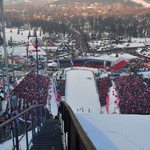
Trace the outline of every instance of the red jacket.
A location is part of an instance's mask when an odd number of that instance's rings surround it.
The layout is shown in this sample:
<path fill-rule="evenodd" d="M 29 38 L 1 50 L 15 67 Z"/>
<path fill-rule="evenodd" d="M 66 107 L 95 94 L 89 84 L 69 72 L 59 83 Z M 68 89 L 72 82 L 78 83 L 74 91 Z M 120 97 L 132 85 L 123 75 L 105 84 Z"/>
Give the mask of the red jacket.
<path fill-rule="evenodd" d="M 61 96 L 59 92 L 57 95 L 57 99 L 58 97 L 60 100 Z"/>

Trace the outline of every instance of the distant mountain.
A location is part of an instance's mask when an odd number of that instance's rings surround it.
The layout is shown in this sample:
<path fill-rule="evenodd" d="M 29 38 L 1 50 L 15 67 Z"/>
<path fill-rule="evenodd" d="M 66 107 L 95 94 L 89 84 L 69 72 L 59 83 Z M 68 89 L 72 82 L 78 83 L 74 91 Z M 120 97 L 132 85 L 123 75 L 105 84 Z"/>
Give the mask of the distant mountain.
<path fill-rule="evenodd" d="M 25 3 L 38 4 L 42 4 L 55 2 L 57 0 L 41 0 L 43 1 L 39 0 L 5 0 L 4 3 L 17 4 L 15 3 L 20 4 Z"/>
<path fill-rule="evenodd" d="M 34 4 L 40 3 L 41 4 L 48 3 L 52 3 L 56 1 L 57 0 L 30 0 L 33 4 L 36 3 Z"/>
<path fill-rule="evenodd" d="M 99 3 L 103 3 L 106 4 L 104 3 L 108 4 L 121 2 L 134 1 L 136 4 L 136 2 L 139 3 L 144 2 L 142 1 L 149 3 L 150 1 L 150 0 L 4 0 L 4 3 L 17 4 L 15 3 L 19 4 L 28 3 L 35 5 L 42 4 L 47 4 L 45 3 L 50 4 L 56 4 L 58 5 L 71 3 L 76 2 L 82 2 L 82 3 L 84 2 L 88 4 L 97 3 L 95 2 Z"/>
<path fill-rule="evenodd" d="M 110 3 L 123 2 L 127 0 L 59 0 L 53 3 L 58 4 L 65 4 L 73 2 L 84 2 L 89 4 L 98 2 L 105 3 Z"/>
<path fill-rule="evenodd" d="M 40 4 L 50 3 L 61 4 L 66 4 L 72 2 L 81 2 L 90 3 L 88 4 L 97 2 L 106 3 L 110 3 L 123 2 L 128 0 L 4 0 L 4 3 L 12 3 L 10 4 L 19 3 L 25 3 Z M 150 0 L 144 0 L 146 1 L 150 1 Z"/>

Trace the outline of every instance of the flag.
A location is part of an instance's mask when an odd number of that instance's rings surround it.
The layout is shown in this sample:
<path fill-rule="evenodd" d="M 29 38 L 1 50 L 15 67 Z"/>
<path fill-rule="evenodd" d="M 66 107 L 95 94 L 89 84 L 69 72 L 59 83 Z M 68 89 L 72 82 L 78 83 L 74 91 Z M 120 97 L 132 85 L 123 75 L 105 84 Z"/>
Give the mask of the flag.
<path fill-rule="evenodd" d="M 0 95 L 0 97 L 4 98 L 4 93 L 1 92 Z"/>
<path fill-rule="evenodd" d="M 36 37 L 35 35 L 35 37 L 31 37 L 29 38 L 29 42 L 31 42 L 32 46 L 34 46 L 37 50 L 40 45 L 41 39 Z"/>
<path fill-rule="evenodd" d="M 83 56 L 86 57 L 87 55 L 86 51 L 85 53 L 84 51 Z"/>
<path fill-rule="evenodd" d="M 107 63 L 108 62 L 104 61 L 104 68 L 106 68 Z"/>
<path fill-rule="evenodd" d="M 60 64 L 58 59 L 57 58 L 57 63 L 60 68 Z"/>
<path fill-rule="evenodd" d="M 74 66 L 72 59 L 70 59 L 71 65 Z"/>

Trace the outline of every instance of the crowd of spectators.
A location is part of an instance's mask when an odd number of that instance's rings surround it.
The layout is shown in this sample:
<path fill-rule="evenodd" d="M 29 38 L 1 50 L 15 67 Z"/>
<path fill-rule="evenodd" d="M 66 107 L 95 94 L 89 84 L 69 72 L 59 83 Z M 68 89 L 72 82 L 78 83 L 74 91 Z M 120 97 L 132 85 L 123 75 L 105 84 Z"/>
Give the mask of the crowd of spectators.
<path fill-rule="evenodd" d="M 79 59 L 73 59 L 73 66 L 75 67 L 79 66 L 78 67 L 84 66 L 85 67 L 98 68 L 104 68 L 104 62 L 102 61 L 98 61 L 87 59 L 88 60 L 85 59 L 81 60 L 83 59 L 77 60 Z"/>
<path fill-rule="evenodd" d="M 57 80 L 56 85 L 57 92 L 58 90 L 61 96 L 65 96 L 65 81 L 67 80 L 64 79 L 60 79 L 62 80 Z"/>
<path fill-rule="evenodd" d="M 37 73 L 33 70 L 27 74 L 15 88 L 11 91 L 10 96 L 10 101 L 12 102 L 11 107 L 11 114 L 6 110 L 4 113 L 0 114 L 0 124 L 3 123 L 12 117 L 13 117 L 19 113 L 34 105 L 42 104 L 46 106 L 47 102 L 48 90 L 49 81 L 49 77 L 48 76 L 44 76 L 40 74 L 35 74 Z M 10 123 L 5 126 L 6 127 L 1 128 L 0 133 L 0 143 L 11 138 L 10 130 L 11 132 L 11 129 L 13 134 L 14 130 L 14 122 L 10 122 Z M 24 133 L 24 125 L 22 125 L 22 121 L 20 120 L 24 120 L 24 115 L 23 115 L 17 120 L 19 135 L 23 133 Z M 27 123 L 30 123 L 31 115 L 28 111 L 26 114 L 26 116 L 29 122 Z M 37 120 L 37 109 L 34 109 L 34 118 L 36 122 Z M 45 113 L 48 114 L 48 113 L 49 112 Z"/>
<path fill-rule="evenodd" d="M 115 78 L 114 77 L 115 88 L 118 94 L 118 96 L 120 100 L 118 105 L 120 110 L 120 113 L 123 114 L 150 114 L 150 91 L 147 85 L 148 84 L 143 83 L 143 80 L 141 76 L 137 75 L 125 75 L 127 76 L 122 76 Z"/>
<path fill-rule="evenodd" d="M 15 98 L 17 106 L 16 106 L 19 112 L 24 110 L 28 108 L 33 105 L 41 104 L 46 105 L 47 101 L 48 89 L 49 78 L 48 76 L 44 76 L 39 74 L 37 75 L 33 69 L 31 72 L 27 74 L 23 80 L 12 90 L 11 95 L 11 96 L 15 96 Z"/>
<path fill-rule="evenodd" d="M 108 94 L 109 89 L 112 85 L 110 77 L 105 77 L 97 79 L 97 84 L 99 92 L 99 98 L 101 106 L 105 106 L 106 104 L 106 98 Z"/>

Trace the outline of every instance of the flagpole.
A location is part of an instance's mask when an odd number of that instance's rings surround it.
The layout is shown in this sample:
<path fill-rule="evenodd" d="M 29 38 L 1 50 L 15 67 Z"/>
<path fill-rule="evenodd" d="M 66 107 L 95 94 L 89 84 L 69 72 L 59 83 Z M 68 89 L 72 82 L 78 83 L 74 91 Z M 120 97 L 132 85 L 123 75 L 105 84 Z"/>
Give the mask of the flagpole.
<path fill-rule="evenodd" d="M 29 59 L 28 61 L 29 49 L 29 40 L 27 43 L 26 51 L 27 63 L 27 73 L 29 70 L 29 65 L 28 67 L 29 61 L 28 63 Z"/>
<path fill-rule="evenodd" d="M 5 60 L 6 73 L 7 85 L 7 90 L 8 98 L 9 110 L 9 114 L 11 114 L 11 105 L 10 96 L 9 83 L 8 68 L 8 59 L 6 47 L 6 43 L 5 28 L 4 13 L 3 4 L 3 0 L 1 0 L 1 13 L 2 25 L 3 39 L 4 52 Z"/>

